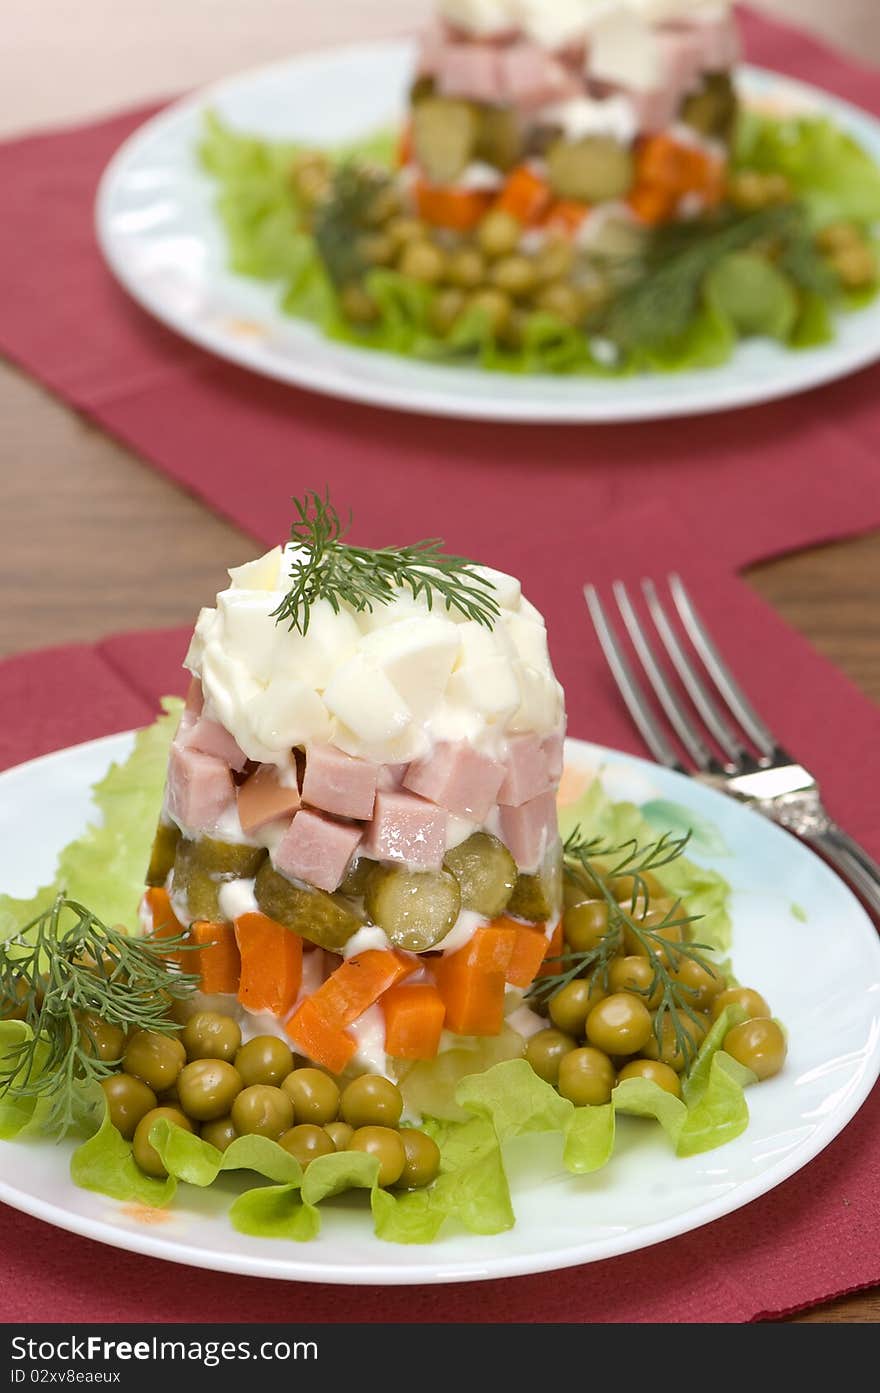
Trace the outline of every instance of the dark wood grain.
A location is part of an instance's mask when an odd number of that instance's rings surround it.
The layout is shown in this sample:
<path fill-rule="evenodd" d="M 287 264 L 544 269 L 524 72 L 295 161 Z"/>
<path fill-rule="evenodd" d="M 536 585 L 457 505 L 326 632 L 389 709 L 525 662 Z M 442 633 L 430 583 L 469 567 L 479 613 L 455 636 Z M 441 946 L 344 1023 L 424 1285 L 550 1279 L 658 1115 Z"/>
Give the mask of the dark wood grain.
<path fill-rule="evenodd" d="M 80 419 L 16 371 L 0 366 L 0 642 L 0 655 L 60 643 L 95 639 L 116 630 L 190 623 L 199 606 L 210 602 L 223 581 L 225 569 L 254 555 L 253 541 Z M 771 604 L 874 699 L 880 701 L 880 634 L 877 620 L 880 591 L 880 535 L 816 549 L 751 569 L 748 580 Z M 792 1318 L 800 1322 L 880 1322 L 880 1290 L 859 1294 Z"/>

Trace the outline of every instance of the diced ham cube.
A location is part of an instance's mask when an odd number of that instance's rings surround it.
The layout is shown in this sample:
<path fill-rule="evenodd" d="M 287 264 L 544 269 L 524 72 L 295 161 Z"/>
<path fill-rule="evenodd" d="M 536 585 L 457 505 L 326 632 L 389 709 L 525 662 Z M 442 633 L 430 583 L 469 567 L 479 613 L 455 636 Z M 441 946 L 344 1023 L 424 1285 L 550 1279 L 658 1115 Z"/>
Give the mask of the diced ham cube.
<path fill-rule="evenodd" d="M 584 84 L 564 64 L 534 43 L 519 42 L 498 52 L 498 93 L 494 100 L 513 105 L 521 109 L 530 109 L 583 94 Z"/>
<path fill-rule="evenodd" d="M 564 751 L 565 733 L 563 728 L 544 738 L 542 742 L 542 748 L 547 764 L 547 772 L 552 784 L 558 783 L 562 776 L 564 765 Z"/>
<path fill-rule="evenodd" d="M 644 134 L 656 133 L 666 129 L 673 124 L 679 109 L 683 93 L 673 88 L 659 88 L 649 91 L 626 90 L 625 94 L 632 104 L 638 132 Z"/>
<path fill-rule="evenodd" d="M 282 783 L 276 766 L 262 763 L 237 790 L 238 813 L 243 832 L 248 836 L 269 823 L 292 814 L 300 807 L 300 795 L 297 786 Z"/>
<path fill-rule="evenodd" d="M 438 745 L 432 754 L 410 764 L 403 782 L 405 787 L 456 815 L 483 822 L 497 799 L 498 791 L 505 776 L 505 767 L 468 744 L 447 742 Z"/>
<path fill-rule="evenodd" d="M 166 787 L 166 807 L 172 819 L 189 833 L 209 832 L 213 831 L 224 812 L 233 804 L 235 792 L 230 769 L 222 760 L 191 748 L 185 748 L 176 743 L 171 746 Z"/>
<path fill-rule="evenodd" d="M 502 807 L 500 811 L 501 837 L 513 856 L 520 870 L 526 873 L 534 873 L 539 867 L 547 848 L 555 841 L 558 834 L 557 814 L 555 796 L 550 790 L 517 807 Z"/>
<path fill-rule="evenodd" d="M 409 766 L 405 763 L 397 764 L 386 764 L 379 765 L 377 788 L 384 790 L 395 790 L 400 788 Z"/>
<path fill-rule="evenodd" d="M 738 26 L 733 12 L 711 18 L 694 19 L 687 27 L 699 39 L 701 54 L 701 67 L 703 71 L 713 72 L 724 71 L 734 66 L 740 57 L 741 43 Z"/>
<path fill-rule="evenodd" d="M 307 753 L 302 789 L 303 801 L 312 806 L 341 817 L 366 820 L 372 816 L 379 770 L 379 766 L 371 761 L 354 757 L 330 745 L 312 746 Z"/>
<path fill-rule="evenodd" d="M 363 830 L 355 825 L 338 822 L 308 810 L 300 810 L 294 816 L 288 829 L 274 851 L 273 864 L 279 872 L 306 882 L 328 892 L 335 891 L 343 880 L 348 866 L 361 840 Z"/>
<path fill-rule="evenodd" d="M 217 722 L 201 716 L 187 729 L 181 731 L 178 742 L 184 746 L 212 756 L 223 761 L 234 771 L 241 772 L 247 763 L 247 757 L 230 733 Z"/>
<path fill-rule="evenodd" d="M 195 716 L 201 715 L 204 703 L 203 691 L 201 681 L 196 677 L 192 677 L 190 682 L 185 700 L 184 710 L 191 713 Z"/>
<path fill-rule="evenodd" d="M 661 52 L 661 59 L 664 75 L 664 86 L 677 93 L 680 99 L 697 85 L 697 80 L 703 68 L 704 44 L 699 34 L 691 28 L 661 32 L 656 36 Z"/>
<path fill-rule="evenodd" d="M 411 866 L 429 869 L 440 869 L 446 849 L 447 814 L 444 810 L 408 793 L 381 790 L 377 793 L 372 823 L 367 827 L 363 853 L 374 859 L 403 862 Z"/>
<path fill-rule="evenodd" d="M 498 793 L 498 802 L 504 806 L 518 807 L 546 791 L 551 783 L 547 760 L 540 737 L 531 732 L 513 735 L 509 737 L 506 773 Z"/>
<path fill-rule="evenodd" d="M 499 64 L 503 52 L 490 45 L 467 43 L 450 43 L 445 47 L 439 67 L 435 72 L 437 87 L 442 95 L 496 104 L 503 100 Z"/>

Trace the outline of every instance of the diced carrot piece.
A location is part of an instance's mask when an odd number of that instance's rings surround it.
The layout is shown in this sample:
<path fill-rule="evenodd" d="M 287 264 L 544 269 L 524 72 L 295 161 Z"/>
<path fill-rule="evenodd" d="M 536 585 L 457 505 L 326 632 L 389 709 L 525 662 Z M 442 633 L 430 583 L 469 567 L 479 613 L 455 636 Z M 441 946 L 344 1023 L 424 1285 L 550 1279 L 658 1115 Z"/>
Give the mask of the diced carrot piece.
<path fill-rule="evenodd" d="M 412 163 L 414 155 L 412 124 L 408 121 L 401 130 L 395 154 L 395 163 L 397 168 L 403 168 Z"/>
<path fill-rule="evenodd" d="M 493 922 L 493 927 L 511 928 L 516 934 L 513 954 L 507 970 L 506 979 L 509 984 L 521 988 L 529 986 L 537 974 L 546 954 L 548 943 L 543 925 L 527 925 L 503 918 Z"/>
<path fill-rule="evenodd" d="M 551 204 L 542 222 L 542 226 L 552 232 L 557 232 L 564 236 L 572 237 L 576 234 L 584 220 L 590 211 L 590 207 L 586 204 L 570 200 L 557 200 Z"/>
<path fill-rule="evenodd" d="M 497 1035 L 503 1026 L 506 977 L 516 944 L 516 933 L 514 929 L 487 926 L 476 930 L 469 942 L 455 953 L 433 959 L 430 965 L 446 1009 L 446 1026 L 455 1033 L 467 1035 Z"/>
<path fill-rule="evenodd" d="M 185 935 L 187 929 L 177 918 L 172 907 L 167 890 L 163 887 L 148 887 L 144 894 L 144 902 L 149 911 L 151 919 L 151 937 L 161 940 Z M 188 970 L 186 959 L 190 959 L 190 970 L 194 969 L 194 954 L 182 951 L 172 950 L 166 955 L 169 962 L 174 962 L 184 970 Z"/>
<path fill-rule="evenodd" d="M 678 200 L 677 194 L 661 187 L 645 184 L 639 184 L 631 191 L 627 199 L 628 205 L 640 220 L 650 225 L 656 225 L 669 220 L 674 216 Z"/>
<path fill-rule="evenodd" d="M 285 1027 L 286 1033 L 299 1052 L 336 1075 L 342 1072 L 356 1051 L 356 1041 L 345 1031 L 329 1025 L 314 1007 L 314 996 L 303 1001 Z"/>
<path fill-rule="evenodd" d="M 414 189 L 418 216 L 431 225 L 461 232 L 471 231 L 486 213 L 492 202 L 492 194 L 483 190 L 464 189 L 442 186 L 436 186 L 421 182 Z"/>
<path fill-rule="evenodd" d="M 392 950 L 368 950 L 345 960 L 309 998 L 316 1012 L 327 1025 L 336 1030 L 343 1029 L 357 1019 L 386 991 L 415 970 L 414 960 Z"/>
<path fill-rule="evenodd" d="M 552 194 L 547 182 L 526 165 L 516 167 L 508 176 L 503 188 L 493 204 L 494 208 L 507 213 L 516 218 L 526 226 L 539 220 L 552 200 Z"/>
<path fill-rule="evenodd" d="M 293 1005 L 299 992 L 302 978 L 303 941 L 299 935 L 261 913 L 246 913 L 235 920 L 235 936 L 241 958 L 241 972 L 238 994 L 241 1004 L 253 1011 L 269 1011 L 279 1016 L 286 1015 Z"/>
<path fill-rule="evenodd" d="M 445 1006 L 442 997 L 436 987 L 426 983 L 404 984 L 389 988 L 379 1000 L 385 1018 L 386 1034 L 385 1048 L 388 1054 L 397 1058 L 428 1061 L 436 1056 L 444 1024 Z"/>
<path fill-rule="evenodd" d="M 208 921 L 198 921 L 191 927 L 191 938 L 199 947 L 191 956 L 196 960 L 198 971 L 201 977 L 201 990 L 207 994 L 219 993 L 232 994 L 237 993 L 240 979 L 241 963 L 233 925 L 228 923 Z"/>
<path fill-rule="evenodd" d="M 562 920 L 560 919 L 555 928 L 546 949 L 542 965 L 536 974 L 537 979 L 555 975 L 559 972 L 559 964 L 553 960 L 559 958 L 565 951 Z"/>

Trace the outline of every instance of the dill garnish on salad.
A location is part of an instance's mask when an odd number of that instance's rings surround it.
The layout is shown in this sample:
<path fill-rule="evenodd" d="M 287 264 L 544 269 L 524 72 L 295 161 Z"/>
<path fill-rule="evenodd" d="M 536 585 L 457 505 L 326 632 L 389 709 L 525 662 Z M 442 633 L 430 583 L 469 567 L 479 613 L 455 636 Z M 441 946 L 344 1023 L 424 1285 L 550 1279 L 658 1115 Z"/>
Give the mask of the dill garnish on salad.
<path fill-rule="evenodd" d="M 77 1184 L 119 1200 L 167 1206 L 180 1185 L 211 1186 L 221 1174 L 242 1173 L 230 1217 L 239 1232 L 302 1241 L 319 1233 L 321 1204 L 350 1189 L 367 1190 L 377 1237 L 397 1243 L 429 1242 L 451 1221 L 479 1234 L 502 1232 L 515 1222 L 502 1151 L 509 1137 L 538 1130 L 559 1133 L 562 1162 L 573 1175 L 591 1172 L 611 1160 L 616 1112 L 655 1118 L 682 1157 L 724 1144 L 749 1125 L 744 1088 L 783 1068 L 786 1040 L 762 995 L 731 978 L 726 882 L 689 859 L 687 833 L 657 833 L 635 806 L 611 802 L 598 779 L 557 806 L 565 755 L 564 695 L 551 667 L 544 621 L 512 576 L 446 552 L 440 540 L 372 549 L 353 545 L 328 494 L 297 499 L 290 541 L 230 573 L 230 584 L 198 618 L 185 664 L 191 685 L 96 788 L 97 823 L 61 853 L 57 880 L 26 902 L 0 897 L 0 1138 L 76 1137 L 70 1172 Z"/>
<path fill-rule="evenodd" d="M 822 114 L 748 102 L 737 93 L 738 32 L 730 4 L 674 0 L 652 9 L 634 0 L 605 3 L 438 0 L 436 20 L 420 35 L 407 112 L 400 130 L 365 137 L 342 150 L 308 148 L 235 131 L 208 112 L 198 156 L 215 183 L 232 270 L 278 284 L 283 312 L 311 322 L 329 337 L 432 362 L 476 363 L 490 370 L 608 375 L 717 366 L 746 338 L 767 337 L 794 350 L 832 341 L 837 315 L 867 304 L 879 289 L 875 229 L 880 217 L 880 169 L 854 139 Z"/>

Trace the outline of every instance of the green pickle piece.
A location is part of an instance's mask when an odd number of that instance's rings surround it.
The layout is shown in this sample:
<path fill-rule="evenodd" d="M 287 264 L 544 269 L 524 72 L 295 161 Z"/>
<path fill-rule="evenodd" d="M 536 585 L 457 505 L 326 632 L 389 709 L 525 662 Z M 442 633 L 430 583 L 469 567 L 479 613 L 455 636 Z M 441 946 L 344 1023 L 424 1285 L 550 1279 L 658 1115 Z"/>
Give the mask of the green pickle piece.
<path fill-rule="evenodd" d="M 520 874 L 506 908 L 508 914 L 532 922 L 545 922 L 558 913 L 562 900 L 562 851 L 560 843 L 549 854 L 540 870 L 534 874 Z"/>
<path fill-rule="evenodd" d="M 431 96 L 422 100 L 413 108 L 412 117 L 413 142 L 418 161 L 430 181 L 441 185 L 454 182 L 474 156 L 478 133 L 478 120 L 476 110 L 472 104 L 455 98 Z"/>
<path fill-rule="evenodd" d="M 339 888 L 340 894 L 354 898 L 361 898 L 365 893 L 367 884 L 370 874 L 378 863 L 365 856 L 360 856 L 351 865 Z"/>
<path fill-rule="evenodd" d="M 492 917 L 500 915 L 508 905 L 517 883 L 517 868 L 513 857 L 501 841 L 489 833 L 480 831 L 473 834 L 458 846 L 447 852 L 445 867 L 457 879 L 460 889 L 462 907 Z"/>
<path fill-rule="evenodd" d="M 145 882 L 150 887 L 164 886 L 168 875 L 174 866 L 176 851 L 182 834 L 175 824 L 159 822 L 152 846 Z"/>
<path fill-rule="evenodd" d="M 192 868 L 226 879 L 253 878 L 268 853 L 264 847 L 235 843 L 228 843 L 203 836 L 195 841 L 186 841 L 186 857 Z"/>
<path fill-rule="evenodd" d="M 402 868 L 377 866 L 370 876 L 365 895 L 365 907 L 372 922 L 382 928 L 394 946 L 412 952 L 421 952 L 436 946 L 455 925 L 461 906 L 461 893 L 455 876 L 448 871 L 410 871 Z"/>
<path fill-rule="evenodd" d="M 338 952 L 356 932 L 364 926 L 365 921 L 352 904 L 338 894 L 329 894 L 318 889 L 295 884 L 274 869 L 270 861 L 266 859 L 256 876 L 255 895 L 258 905 L 264 914 L 322 948 Z"/>
<path fill-rule="evenodd" d="M 591 203 L 620 198 L 628 192 L 634 181 L 635 171 L 633 156 L 627 148 L 611 137 L 592 134 L 575 141 L 560 139 L 551 146 L 547 155 L 549 183 L 557 197 Z"/>

